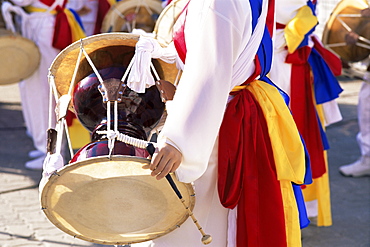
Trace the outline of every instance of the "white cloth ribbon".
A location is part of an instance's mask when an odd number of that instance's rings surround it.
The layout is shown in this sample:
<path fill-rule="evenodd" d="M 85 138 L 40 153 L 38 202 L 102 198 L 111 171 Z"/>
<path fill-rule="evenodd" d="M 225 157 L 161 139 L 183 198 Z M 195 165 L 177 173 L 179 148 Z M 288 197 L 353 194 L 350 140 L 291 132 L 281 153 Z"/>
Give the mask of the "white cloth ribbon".
<path fill-rule="evenodd" d="M 44 161 L 43 166 L 43 177 L 49 177 L 56 171 L 60 169 L 64 166 L 64 162 L 63 157 L 59 154 L 56 153 L 52 154 L 48 153 Z"/>
<path fill-rule="evenodd" d="M 17 31 L 14 24 L 13 19 L 12 13 L 14 13 L 17 15 L 21 16 L 22 20 L 21 24 L 22 24 L 20 32 L 23 34 L 25 33 L 25 26 L 26 20 L 24 20 L 28 18 L 28 15 L 21 7 L 15 6 L 8 2 L 3 2 L 1 6 L 1 9 L 4 20 L 6 25 L 6 29 L 12 31 L 14 34 Z"/>
<path fill-rule="evenodd" d="M 152 58 L 156 59 L 160 59 L 168 63 L 174 63 L 176 59 L 176 53 L 168 53 L 167 49 L 163 48 L 158 42 L 158 41 L 153 38 L 145 36 L 140 36 L 139 40 L 136 45 L 134 59 L 133 63 L 127 82 L 128 87 L 136 92 L 140 93 L 144 93 L 145 89 L 155 85 L 155 81 L 151 73 L 150 67 Z"/>

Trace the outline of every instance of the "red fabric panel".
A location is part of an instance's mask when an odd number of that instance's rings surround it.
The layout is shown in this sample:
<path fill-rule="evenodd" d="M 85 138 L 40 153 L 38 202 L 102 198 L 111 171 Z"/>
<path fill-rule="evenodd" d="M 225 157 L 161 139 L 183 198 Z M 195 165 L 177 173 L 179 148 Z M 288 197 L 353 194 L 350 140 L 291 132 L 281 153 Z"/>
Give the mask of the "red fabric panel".
<path fill-rule="evenodd" d="M 179 56 L 183 63 L 185 63 L 186 57 L 187 49 L 185 41 L 185 36 L 184 31 L 186 19 L 187 12 L 187 8 L 190 1 L 189 1 L 184 8 L 178 18 L 173 28 L 173 37 L 174 45 L 176 49 Z"/>
<path fill-rule="evenodd" d="M 273 32 L 275 23 L 275 18 L 274 20 L 275 14 L 275 0 L 269 0 L 268 6 L 268 10 L 266 20 L 266 25 L 269 31 L 271 37 L 273 36 Z"/>
<path fill-rule="evenodd" d="M 288 55 L 285 62 L 292 64 L 291 79 L 291 108 L 292 114 L 298 129 L 301 134 L 303 139 L 305 142 L 310 158 L 311 163 L 312 177 L 315 178 L 321 177 L 326 171 L 324 155 L 324 147 L 323 147 L 318 118 L 316 113 L 315 104 L 313 97 L 313 79 L 311 76 L 311 67 L 307 61 L 311 51 L 311 47 L 305 46 L 298 49 L 293 53 Z"/>
<path fill-rule="evenodd" d="M 250 247 L 287 247 L 283 204 L 279 181 L 277 179 L 275 164 L 269 135 L 265 118 L 261 109 L 251 93 L 246 89 L 242 90 L 229 102 L 220 131 L 219 138 L 219 167 L 218 188 L 221 202 L 224 207 L 231 208 L 238 206 L 237 221 L 237 246 Z"/>
<path fill-rule="evenodd" d="M 110 3 L 106 0 L 99 0 L 98 3 L 98 9 L 96 21 L 94 30 L 94 34 L 98 34 L 101 33 L 102 23 L 104 19 L 105 16 L 111 7 Z"/>
<path fill-rule="evenodd" d="M 59 5 L 56 9 L 57 13 L 55 21 L 54 35 L 52 44 L 54 48 L 60 49 L 62 50 L 63 49 L 72 43 L 72 35 L 71 28 L 68 21 L 67 17 L 63 10 Z"/>
<path fill-rule="evenodd" d="M 56 1 L 54 0 L 40 0 L 40 2 L 48 6 L 50 6 Z"/>

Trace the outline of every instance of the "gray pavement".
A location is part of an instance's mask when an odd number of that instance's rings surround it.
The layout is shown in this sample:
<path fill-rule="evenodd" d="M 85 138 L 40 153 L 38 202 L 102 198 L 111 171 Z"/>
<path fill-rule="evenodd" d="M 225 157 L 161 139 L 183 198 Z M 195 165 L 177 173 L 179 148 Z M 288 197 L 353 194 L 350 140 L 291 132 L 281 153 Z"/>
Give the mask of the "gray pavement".
<path fill-rule="evenodd" d="M 23 165 L 28 159 L 27 153 L 33 149 L 31 140 L 26 134 L 21 109 L 20 99 L 17 84 L 0 86 L 0 247 L 33 246 L 54 247 L 77 246 L 98 246 L 98 245 L 74 238 L 61 231 L 47 220 L 40 208 L 38 190 L 38 183 L 41 177 L 41 172 L 26 170 Z M 340 175 L 337 167 L 355 161 L 360 154 L 355 137 L 358 131 L 357 118 L 357 95 L 362 81 L 340 77 L 340 82 L 344 90 L 338 100 L 343 116 L 343 120 L 327 128 L 327 133 L 331 147 L 328 153 L 332 208 L 333 225 L 329 227 L 318 227 L 311 225 L 303 230 L 303 247 L 370 247 L 370 177 L 354 178 L 347 178 Z"/>

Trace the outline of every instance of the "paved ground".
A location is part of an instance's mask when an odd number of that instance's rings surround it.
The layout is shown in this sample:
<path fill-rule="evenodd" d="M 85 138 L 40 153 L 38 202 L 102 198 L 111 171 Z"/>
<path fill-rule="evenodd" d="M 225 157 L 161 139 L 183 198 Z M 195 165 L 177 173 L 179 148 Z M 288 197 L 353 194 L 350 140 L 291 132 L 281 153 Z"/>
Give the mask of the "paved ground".
<path fill-rule="evenodd" d="M 62 232 L 47 220 L 40 208 L 38 197 L 38 185 L 41 175 L 39 171 L 31 171 L 24 169 L 24 163 L 28 160 L 27 153 L 33 149 L 31 141 L 26 135 L 22 115 L 18 89 L 17 85 L 2 85 L 0 89 L 0 203 L 0 246 L 5 247 L 28 246 L 56 247 L 75 246 L 98 246 L 91 243 L 76 239 Z M 370 177 L 358 178 L 344 178 L 338 172 L 338 167 L 353 161 L 359 156 L 359 150 L 356 141 L 355 136 L 358 131 L 357 118 L 357 95 L 361 82 L 357 80 L 352 80 L 342 77 L 341 84 L 344 90 L 339 100 L 344 120 L 329 127 L 327 131 L 331 148 L 328 153 L 333 220 L 333 225 L 329 227 L 322 227 L 310 226 L 303 230 L 303 247 L 370 247 Z"/>

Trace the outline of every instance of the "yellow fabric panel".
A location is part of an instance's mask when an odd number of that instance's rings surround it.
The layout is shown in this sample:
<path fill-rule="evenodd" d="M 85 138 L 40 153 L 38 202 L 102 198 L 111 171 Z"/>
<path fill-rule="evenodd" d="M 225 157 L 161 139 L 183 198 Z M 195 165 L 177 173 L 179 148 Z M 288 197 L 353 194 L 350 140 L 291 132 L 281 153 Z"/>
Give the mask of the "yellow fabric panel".
<path fill-rule="evenodd" d="M 330 189 L 328 173 L 325 173 L 321 178 L 313 179 L 313 183 L 307 186 L 302 190 L 303 196 L 305 201 L 309 201 L 318 200 L 318 207 L 317 226 L 332 226 L 331 202 L 330 193 Z"/>
<path fill-rule="evenodd" d="M 254 96 L 260 104 L 267 123 L 276 165 L 278 179 L 280 183 L 283 201 L 287 240 L 287 246 L 301 247 L 301 232 L 299 220 L 299 213 L 292 185 L 292 181 L 298 184 L 303 183 L 305 172 L 305 159 L 304 148 L 299 135 L 297 128 L 289 110 L 278 90 L 273 86 L 261 81 L 254 81 L 248 85 L 234 88 L 233 91 L 243 90 L 246 87 Z"/>
<path fill-rule="evenodd" d="M 64 9 L 64 11 L 66 15 L 71 29 L 72 35 L 72 42 L 74 42 L 81 39 L 86 37 L 86 36 L 82 28 L 79 24 L 75 18 L 74 14 L 69 10 L 68 9 Z"/>
<path fill-rule="evenodd" d="M 260 104 L 267 122 L 270 137 L 275 160 L 277 170 L 278 180 L 282 180 L 291 181 L 298 184 L 302 184 L 304 179 L 305 171 L 305 157 L 304 148 L 302 143 L 295 123 L 290 112 L 278 90 L 274 86 L 262 81 L 253 81 L 247 88 L 254 96 Z"/>
<path fill-rule="evenodd" d="M 72 146 L 73 149 L 79 149 L 87 144 L 91 142 L 90 135 L 89 131 L 85 128 L 82 125 L 77 118 L 73 119 L 72 125 L 68 128 Z"/>
<path fill-rule="evenodd" d="M 324 151 L 324 155 L 326 167 L 327 172 L 320 177 L 321 178 L 314 179 L 312 184 L 306 186 L 302 191 L 305 201 L 309 201 L 318 200 L 318 212 L 317 226 L 331 226 L 332 224 L 331 204 L 330 191 L 329 175 L 328 174 L 329 169 L 328 164 L 327 153 L 328 152 Z M 324 125 L 324 114 L 323 109 L 321 105 L 316 105 L 316 109 L 319 117 L 323 127 Z"/>
<path fill-rule="evenodd" d="M 318 24 L 318 20 L 316 16 L 312 12 L 309 6 L 306 5 L 300 8 L 297 13 L 295 17 L 287 24 L 284 30 L 284 34 L 286 41 L 289 53 L 293 53 L 298 47 L 303 40 L 306 34 L 314 27 Z"/>
<path fill-rule="evenodd" d="M 117 0 L 108 0 L 108 2 L 111 6 L 117 3 Z"/>
<path fill-rule="evenodd" d="M 297 205 L 292 185 L 290 181 L 282 180 L 284 181 L 280 181 L 280 185 L 283 199 L 284 209 L 285 222 L 286 228 L 287 246 L 292 247 L 301 247 L 301 231 L 299 221 L 299 214 Z"/>
<path fill-rule="evenodd" d="M 29 13 L 36 12 L 45 12 L 48 10 L 44 8 L 40 8 L 29 5 L 30 6 L 27 6 L 23 7 L 24 10 Z M 55 14 L 58 13 L 54 10 L 51 10 L 50 12 L 51 14 Z"/>

